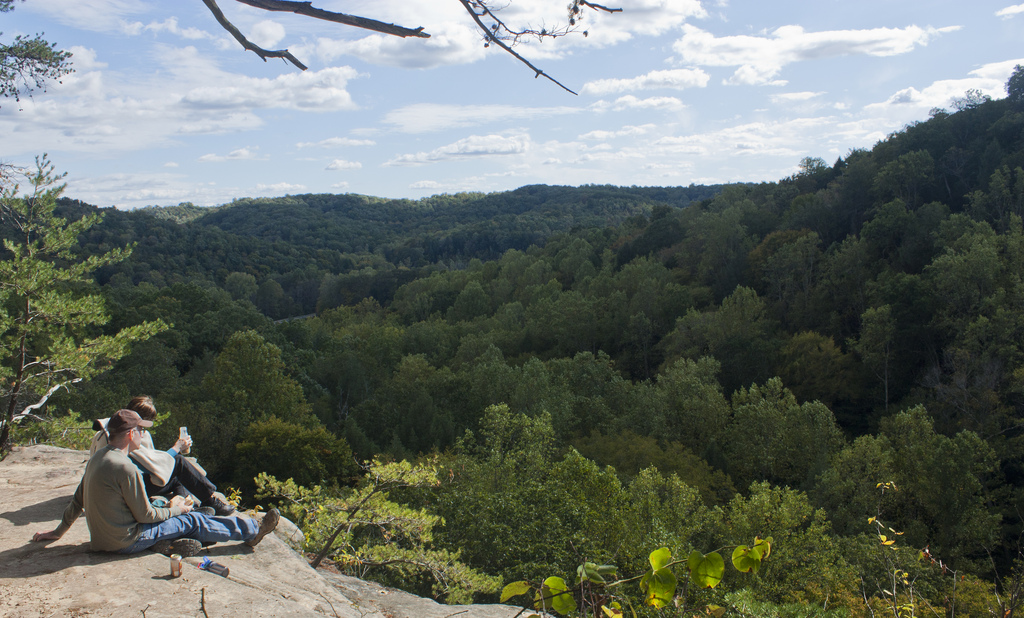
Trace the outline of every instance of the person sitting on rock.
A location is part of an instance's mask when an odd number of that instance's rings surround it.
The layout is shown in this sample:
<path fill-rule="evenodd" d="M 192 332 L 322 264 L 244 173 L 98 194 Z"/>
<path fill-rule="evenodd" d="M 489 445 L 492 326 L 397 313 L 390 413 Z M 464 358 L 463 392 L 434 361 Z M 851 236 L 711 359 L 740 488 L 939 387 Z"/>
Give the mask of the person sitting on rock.
<path fill-rule="evenodd" d="M 188 452 L 192 443 L 191 438 L 181 438 L 167 451 L 156 451 L 150 431 L 142 430 L 142 447 L 131 453 L 130 458 L 142 471 L 147 495 L 170 498 L 176 495 L 194 495 L 202 508 L 211 509 L 213 515 L 226 516 L 235 512 L 235 507 L 216 494 L 217 488 L 196 465 L 182 454 Z M 145 421 L 156 421 L 157 412 L 151 397 L 143 395 L 132 398 L 125 408 L 137 412 Z M 105 428 L 107 419 L 100 419 L 94 422 L 94 427 L 97 431 L 93 438 L 90 450 L 91 456 L 107 444 Z"/>
<path fill-rule="evenodd" d="M 142 419 L 135 411 L 123 409 L 113 415 L 106 424 L 108 445 L 97 451 L 88 461 L 83 477 L 62 517 L 60 525 L 52 531 L 35 533 L 32 541 L 59 540 L 84 511 L 87 516 L 91 549 L 129 554 L 149 549 L 168 555 L 175 553 L 185 556 L 196 555 L 205 544 L 236 540 L 254 547 L 277 526 L 280 516 L 276 509 L 269 510 L 259 523 L 252 519 L 235 515 L 224 517 L 206 515 L 192 511 L 191 505 L 185 503 L 166 508 L 159 508 L 152 505 L 146 492 L 142 472 L 129 458 L 129 454 L 141 448 L 145 428 L 152 426 L 152 422 Z"/>

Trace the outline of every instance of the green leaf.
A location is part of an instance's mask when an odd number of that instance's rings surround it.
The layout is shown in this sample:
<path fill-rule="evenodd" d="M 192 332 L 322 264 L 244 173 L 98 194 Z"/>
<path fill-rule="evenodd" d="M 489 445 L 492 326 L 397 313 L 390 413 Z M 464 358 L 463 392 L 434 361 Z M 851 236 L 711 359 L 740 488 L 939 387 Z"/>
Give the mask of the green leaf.
<path fill-rule="evenodd" d="M 652 571 L 657 571 L 665 567 L 671 560 L 671 552 L 667 547 L 663 547 L 652 552 L 649 557 L 649 561 L 652 569 Z"/>
<path fill-rule="evenodd" d="M 695 549 L 688 559 L 691 580 L 701 588 L 713 588 L 720 583 L 724 575 L 724 560 L 722 556 L 715 551 L 705 556 Z"/>
<path fill-rule="evenodd" d="M 752 571 L 756 573 L 759 569 L 761 564 L 761 553 L 756 549 L 743 545 L 737 546 L 732 555 L 732 563 L 737 570 L 744 573 Z"/>
<path fill-rule="evenodd" d="M 512 597 L 528 593 L 532 587 L 525 581 L 518 581 L 510 583 L 503 588 L 500 598 L 500 603 L 504 603 Z"/>
<path fill-rule="evenodd" d="M 614 565 L 600 565 L 597 569 L 598 573 L 604 576 L 610 575 L 611 576 L 615 576 L 617 572 L 617 567 Z"/>
<path fill-rule="evenodd" d="M 761 560 L 762 560 L 770 556 L 771 550 L 771 545 L 773 541 L 773 537 L 768 537 L 764 539 L 755 536 L 755 542 L 753 548 L 759 551 Z"/>
<path fill-rule="evenodd" d="M 577 582 L 582 582 L 583 580 L 587 580 L 593 583 L 605 584 L 606 582 L 597 564 L 592 562 L 586 562 L 577 568 Z"/>
<path fill-rule="evenodd" d="M 706 608 L 706 612 L 715 618 L 723 618 L 726 613 L 726 609 L 722 607 L 715 605 L 708 605 Z"/>
<path fill-rule="evenodd" d="M 659 608 L 664 607 L 670 603 L 675 595 L 677 582 L 676 577 L 672 572 L 664 568 L 653 571 L 648 571 L 640 581 L 640 587 L 644 592 L 644 602 L 652 606 Z"/>
<path fill-rule="evenodd" d="M 565 582 L 562 578 L 553 576 L 546 579 L 535 597 L 535 608 L 544 609 L 550 608 L 560 614 L 567 614 L 576 610 L 577 605 Z"/>
<path fill-rule="evenodd" d="M 610 608 L 602 605 L 601 608 L 604 614 L 608 618 L 622 618 L 623 614 L 620 606 L 616 603 L 612 603 L 612 607 Z"/>

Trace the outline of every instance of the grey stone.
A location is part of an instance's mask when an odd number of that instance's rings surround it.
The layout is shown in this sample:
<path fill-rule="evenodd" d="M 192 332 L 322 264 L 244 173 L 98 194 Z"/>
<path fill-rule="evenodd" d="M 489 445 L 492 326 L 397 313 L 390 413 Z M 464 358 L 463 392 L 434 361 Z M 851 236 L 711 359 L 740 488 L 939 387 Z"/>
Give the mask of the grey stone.
<path fill-rule="evenodd" d="M 32 533 L 54 529 L 81 478 L 89 454 L 47 446 L 17 447 L 0 465 L 0 616 L 35 618 L 54 616 L 140 616 L 154 618 L 207 615 L 213 617 L 242 616 L 369 618 L 512 618 L 521 609 L 497 605 L 447 606 L 400 591 L 310 567 L 306 558 L 285 543 L 301 543 L 301 531 L 283 519 L 281 533 L 269 536 L 255 549 L 240 543 L 218 544 L 205 549 L 197 556 L 183 559 L 182 576 L 171 578 L 169 558 L 152 552 L 124 555 L 89 551 L 87 521 L 82 517 L 60 541 L 34 544 Z M 196 568 L 205 555 L 230 568 L 226 579 Z"/>

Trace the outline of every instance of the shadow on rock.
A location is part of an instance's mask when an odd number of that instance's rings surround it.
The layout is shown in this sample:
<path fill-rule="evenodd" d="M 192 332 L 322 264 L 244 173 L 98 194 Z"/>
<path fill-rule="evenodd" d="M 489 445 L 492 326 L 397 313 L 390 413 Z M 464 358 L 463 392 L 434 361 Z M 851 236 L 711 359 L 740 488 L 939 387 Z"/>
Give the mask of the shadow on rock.
<path fill-rule="evenodd" d="M 207 555 L 213 558 L 221 556 L 249 555 L 259 551 L 258 548 L 253 548 L 239 542 L 225 542 L 227 543 L 210 546 L 203 549 L 201 555 Z"/>
<path fill-rule="evenodd" d="M 91 551 L 88 543 L 74 545 L 32 542 L 27 537 L 25 545 L 0 552 L 0 579 L 20 579 L 55 573 L 72 567 L 97 565 L 129 559 L 131 555 Z"/>
<path fill-rule="evenodd" d="M 16 526 L 24 526 L 32 523 L 49 522 L 60 519 L 65 508 L 71 500 L 72 496 L 56 497 L 43 502 L 25 506 L 17 510 L 0 513 L 0 518 L 6 519 Z"/>

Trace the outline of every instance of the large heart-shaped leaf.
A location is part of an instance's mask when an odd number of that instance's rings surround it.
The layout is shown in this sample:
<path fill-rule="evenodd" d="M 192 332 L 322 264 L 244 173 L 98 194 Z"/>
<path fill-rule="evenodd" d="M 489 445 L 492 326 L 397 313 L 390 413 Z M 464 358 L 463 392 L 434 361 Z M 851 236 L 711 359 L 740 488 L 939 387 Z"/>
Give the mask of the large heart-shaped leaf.
<path fill-rule="evenodd" d="M 576 610 L 577 605 L 565 582 L 562 578 L 553 576 L 545 580 L 535 599 L 535 608 L 544 609 L 550 608 L 560 614 L 565 615 Z"/>
<path fill-rule="evenodd" d="M 688 560 L 691 580 L 700 588 L 713 588 L 720 583 L 724 575 L 724 569 L 725 565 L 723 557 L 715 551 L 705 556 L 698 551 L 694 550 Z"/>
<path fill-rule="evenodd" d="M 668 568 L 659 568 L 661 569 L 647 572 L 640 582 L 641 588 L 645 593 L 645 602 L 650 605 L 657 608 L 665 607 L 671 601 L 674 596 L 677 585 L 677 580 L 674 574 Z"/>
<path fill-rule="evenodd" d="M 667 547 L 663 547 L 652 552 L 649 556 L 649 560 L 652 571 L 657 571 L 665 567 L 671 560 L 671 552 Z"/>
<path fill-rule="evenodd" d="M 503 588 L 500 598 L 500 603 L 504 603 L 512 597 L 528 593 L 532 587 L 525 581 L 511 582 Z"/>

